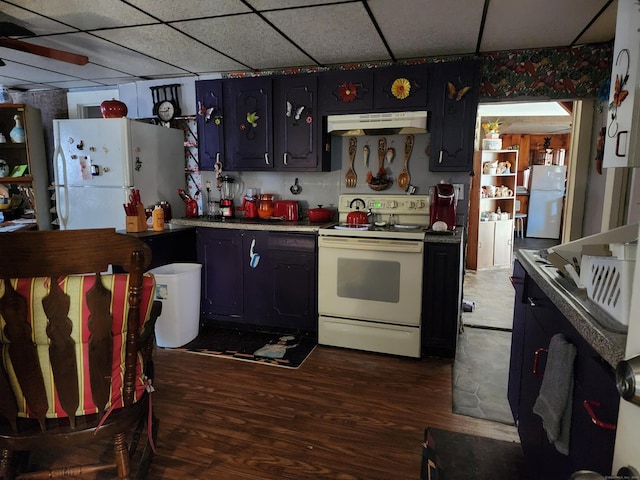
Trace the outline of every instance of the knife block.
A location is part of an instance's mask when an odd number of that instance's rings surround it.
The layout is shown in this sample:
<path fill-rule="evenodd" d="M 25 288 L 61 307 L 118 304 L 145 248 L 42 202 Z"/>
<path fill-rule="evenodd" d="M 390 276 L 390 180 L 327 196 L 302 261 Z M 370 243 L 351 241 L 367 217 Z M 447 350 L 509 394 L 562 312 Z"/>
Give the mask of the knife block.
<path fill-rule="evenodd" d="M 148 229 L 144 207 L 145 206 L 141 205 L 137 205 L 137 215 L 133 216 L 126 216 L 126 222 L 125 227 L 127 232 L 135 233 L 136 232 L 142 232 Z"/>

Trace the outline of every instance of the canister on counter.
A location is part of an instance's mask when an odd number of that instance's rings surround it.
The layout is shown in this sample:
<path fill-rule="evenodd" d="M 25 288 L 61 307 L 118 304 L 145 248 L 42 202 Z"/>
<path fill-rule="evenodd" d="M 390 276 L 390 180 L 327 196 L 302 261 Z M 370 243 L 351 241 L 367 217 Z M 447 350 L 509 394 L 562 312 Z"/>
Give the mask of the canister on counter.
<path fill-rule="evenodd" d="M 155 231 L 164 231 L 164 210 L 159 204 L 154 207 L 152 218 L 153 216 L 153 220 L 152 229 Z"/>

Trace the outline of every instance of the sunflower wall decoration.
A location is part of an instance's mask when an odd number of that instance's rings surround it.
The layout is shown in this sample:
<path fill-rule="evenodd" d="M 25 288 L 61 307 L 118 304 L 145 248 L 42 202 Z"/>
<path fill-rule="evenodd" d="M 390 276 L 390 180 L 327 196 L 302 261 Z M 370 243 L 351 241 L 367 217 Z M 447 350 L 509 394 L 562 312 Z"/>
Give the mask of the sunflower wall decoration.
<path fill-rule="evenodd" d="M 357 85 L 351 82 L 347 82 L 338 86 L 338 96 L 341 101 L 345 103 L 349 102 L 353 102 L 358 96 L 358 92 Z"/>
<path fill-rule="evenodd" d="M 391 92 L 394 97 L 400 100 L 404 100 L 409 96 L 411 88 L 411 83 L 405 78 L 398 78 L 394 80 L 391 86 Z"/>

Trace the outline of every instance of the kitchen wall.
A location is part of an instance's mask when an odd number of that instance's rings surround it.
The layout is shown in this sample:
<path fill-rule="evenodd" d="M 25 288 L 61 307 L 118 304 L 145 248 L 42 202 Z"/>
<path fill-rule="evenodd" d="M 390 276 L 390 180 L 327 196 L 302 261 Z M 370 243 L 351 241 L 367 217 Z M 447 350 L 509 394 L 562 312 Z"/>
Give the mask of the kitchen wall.
<path fill-rule="evenodd" d="M 357 152 L 354 165 L 358 178 L 356 188 L 345 188 L 344 179 L 349 166 L 348 157 L 348 137 L 332 137 L 332 162 L 341 167 L 331 172 L 314 172 L 310 173 L 298 172 L 287 173 L 273 172 L 224 172 L 242 183 L 243 189 L 237 198 L 239 199 L 246 188 L 258 188 L 261 193 L 274 193 L 281 199 L 298 200 L 304 209 L 322 204 L 324 206 L 337 206 L 339 194 L 350 193 L 376 194 L 366 183 L 367 172 L 371 171 L 375 176 L 378 166 L 377 145 L 379 136 L 357 136 Z M 408 165 L 412 185 L 417 187 L 417 194 L 428 194 L 428 188 L 443 180 L 448 183 L 461 183 L 465 185 L 464 199 L 458 202 L 458 214 L 465 214 L 468 210 L 468 197 L 470 178 L 467 172 L 434 173 L 428 170 L 429 159 L 427 148 L 430 143 L 430 134 L 414 135 L 414 147 Z M 379 193 L 388 194 L 404 194 L 395 182 L 403 166 L 405 135 L 390 135 L 385 137 L 387 141 L 387 147 L 395 148 L 395 156 L 390 164 L 384 163 L 388 175 L 393 181 L 391 187 Z M 302 189 L 300 195 L 294 195 L 289 191 L 296 177 Z M 368 168 L 363 165 L 363 148 L 367 144 L 370 150 Z M 214 172 L 204 172 L 202 176 L 203 186 L 208 179 L 215 186 Z M 220 199 L 217 191 L 211 193 L 212 200 Z"/>

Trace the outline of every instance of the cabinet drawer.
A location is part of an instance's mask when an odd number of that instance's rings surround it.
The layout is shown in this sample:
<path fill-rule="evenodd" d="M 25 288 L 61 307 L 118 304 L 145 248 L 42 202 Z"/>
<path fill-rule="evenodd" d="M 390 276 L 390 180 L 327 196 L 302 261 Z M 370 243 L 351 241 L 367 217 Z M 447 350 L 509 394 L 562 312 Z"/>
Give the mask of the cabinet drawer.
<path fill-rule="evenodd" d="M 277 233 L 271 232 L 268 241 L 268 249 L 274 251 L 291 251 L 307 253 L 315 253 L 316 249 L 316 236 L 314 235 L 289 233 Z"/>

